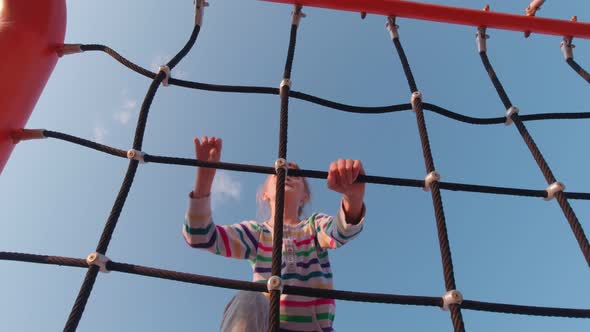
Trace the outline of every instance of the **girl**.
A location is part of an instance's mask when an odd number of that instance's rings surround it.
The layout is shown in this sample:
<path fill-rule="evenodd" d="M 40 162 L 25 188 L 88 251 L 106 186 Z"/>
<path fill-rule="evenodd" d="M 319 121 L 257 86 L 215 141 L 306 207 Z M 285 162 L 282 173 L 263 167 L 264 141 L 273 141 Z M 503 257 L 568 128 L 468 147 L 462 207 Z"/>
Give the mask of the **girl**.
<path fill-rule="evenodd" d="M 363 201 L 365 188 L 364 183 L 353 183 L 359 174 L 365 174 L 360 160 L 340 159 L 330 164 L 327 181 L 328 188 L 342 194 L 342 200 L 335 217 L 317 213 L 304 220 L 300 220 L 302 209 L 310 199 L 310 191 L 306 178 L 286 176 L 284 203 L 284 232 L 282 256 L 282 282 L 288 285 L 332 289 L 332 276 L 327 249 L 335 249 L 357 236 L 363 228 L 365 209 Z M 259 199 L 269 206 L 271 215 L 269 220 L 262 223 L 246 221 L 231 225 L 215 225 L 211 216 L 210 193 L 216 169 L 210 168 L 198 168 L 194 190 L 190 193 L 189 205 L 183 230 L 184 238 L 191 247 L 204 249 L 222 256 L 250 260 L 253 270 L 253 281 L 266 283 L 271 274 L 272 237 L 275 208 L 276 175 L 269 175 L 260 189 Z M 281 331 L 317 331 L 322 332 L 335 331 L 332 327 L 335 313 L 335 300 L 282 294 L 280 302 Z M 268 294 L 240 291 L 226 307 L 221 327 L 222 332 L 260 332 L 268 330 Z M 220 160 L 222 141 L 218 138 L 204 136 L 201 141 L 194 139 L 197 160 L 216 162 Z M 289 163 L 289 168 L 299 168 L 295 163 Z"/>

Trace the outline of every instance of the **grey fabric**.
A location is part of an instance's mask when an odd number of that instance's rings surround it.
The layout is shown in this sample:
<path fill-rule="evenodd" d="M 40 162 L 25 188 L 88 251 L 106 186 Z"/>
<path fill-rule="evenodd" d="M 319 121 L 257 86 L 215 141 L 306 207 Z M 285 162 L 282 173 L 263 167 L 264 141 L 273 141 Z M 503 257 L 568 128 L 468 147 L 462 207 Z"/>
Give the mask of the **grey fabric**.
<path fill-rule="evenodd" d="M 224 312 L 221 325 L 220 332 L 262 332 L 267 331 L 268 327 L 269 311 L 269 301 L 262 293 L 246 291 L 239 291 L 230 301 L 226 306 Z"/>

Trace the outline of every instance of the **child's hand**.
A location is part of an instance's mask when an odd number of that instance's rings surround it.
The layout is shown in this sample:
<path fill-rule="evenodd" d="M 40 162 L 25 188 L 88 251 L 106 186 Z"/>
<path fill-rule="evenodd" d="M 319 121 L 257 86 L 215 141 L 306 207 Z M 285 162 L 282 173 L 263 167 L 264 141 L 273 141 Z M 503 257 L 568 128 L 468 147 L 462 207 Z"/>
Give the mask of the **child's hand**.
<path fill-rule="evenodd" d="M 328 188 L 335 191 L 343 194 L 347 199 L 358 199 L 363 200 L 365 189 L 365 183 L 354 183 L 359 174 L 364 174 L 364 170 L 360 160 L 344 159 L 339 159 L 330 164 L 327 181 Z"/>
<path fill-rule="evenodd" d="M 218 162 L 220 159 L 222 147 L 222 141 L 220 138 L 203 136 L 200 142 L 198 138 L 194 138 L 196 156 L 197 160 L 212 162 Z M 197 171 L 197 177 L 194 191 L 193 192 L 194 196 L 199 197 L 204 197 L 209 195 L 214 177 L 216 172 L 216 168 L 211 168 L 199 167 Z"/>
<path fill-rule="evenodd" d="M 343 194 L 342 204 L 347 222 L 353 224 L 357 224 L 361 219 L 363 208 L 363 204 L 365 188 L 365 182 L 354 183 L 359 174 L 365 174 L 362 164 L 359 160 L 343 159 L 339 159 L 330 164 L 327 181 L 328 188 L 335 191 Z"/>

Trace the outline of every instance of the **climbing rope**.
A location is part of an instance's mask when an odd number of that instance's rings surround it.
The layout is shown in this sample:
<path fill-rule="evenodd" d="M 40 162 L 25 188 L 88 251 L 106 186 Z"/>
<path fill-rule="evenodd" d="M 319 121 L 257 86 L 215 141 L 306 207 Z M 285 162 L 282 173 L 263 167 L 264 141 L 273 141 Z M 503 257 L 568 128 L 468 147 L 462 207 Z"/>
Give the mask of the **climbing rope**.
<path fill-rule="evenodd" d="M 289 89 L 289 97 L 306 101 L 332 109 L 353 113 L 370 114 L 381 114 L 411 110 L 411 103 L 385 106 L 368 107 L 348 105 L 332 101 L 305 93 Z M 224 85 L 203 83 L 170 78 L 169 84 L 187 88 L 216 92 L 258 94 L 279 95 L 279 88 L 256 86 L 242 86 Z M 429 103 L 423 103 L 423 109 L 431 111 L 441 115 L 461 122 L 480 125 L 503 124 L 506 117 L 482 118 L 472 117 L 456 113 L 442 107 Z M 122 64 L 137 73 L 149 78 L 154 79 L 157 74 L 146 69 L 128 60 L 107 46 L 94 44 L 83 44 L 79 47 L 85 51 L 101 51 L 109 55 Z M 590 118 L 590 112 L 571 112 L 569 113 L 548 113 L 524 115 L 520 117 L 522 121 L 569 119 L 585 119 Z"/>
<path fill-rule="evenodd" d="M 518 110 L 512 103 L 503 87 L 488 58 L 486 47 L 479 46 L 479 54 L 485 69 L 489 76 L 503 104 L 507 111 L 506 116 L 507 124 L 514 123 L 517 129 L 531 153 L 538 166 L 546 180 L 547 184 L 551 186 L 558 184 L 562 186 L 562 190 L 557 191 L 554 195 L 566 218 L 584 256 L 588 265 L 590 266 L 590 244 L 578 219 L 567 199 L 563 193 L 563 185 L 557 181 L 550 167 L 523 122 L 520 118 Z M 479 41 L 485 41 L 488 37 L 486 34 L 485 27 L 479 27 L 477 35 Z"/>
<path fill-rule="evenodd" d="M 302 17 L 301 6 L 295 6 L 292 18 L 288 51 L 282 80 L 279 87 L 217 85 L 181 80 L 171 77 L 171 71 L 190 51 L 199 35 L 205 4 L 204 0 L 196 0 L 195 26 L 189 39 L 182 49 L 156 73 L 150 71 L 128 60 L 107 46 L 95 44 L 67 44 L 58 51 L 59 56 L 87 51 L 103 51 L 128 68 L 152 80 L 141 107 L 131 150 L 126 151 L 63 133 L 47 130 L 24 130 L 13 135 L 15 142 L 26 139 L 49 137 L 66 141 L 118 157 L 130 159 L 126 173 L 95 251 L 85 259 L 6 252 L 0 252 L 0 260 L 6 260 L 87 268 L 87 272 L 63 331 L 75 331 L 79 323 L 99 272 L 114 271 L 210 286 L 270 293 L 269 331 L 280 331 L 280 294 L 290 294 L 352 301 L 440 307 L 449 311 L 455 332 L 465 331 L 461 309 L 529 315 L 580 318 L 590 318 L 590 309 L 573 309 L 517 305 L 466 300 L 456 289 L 452 258 L 445 218 L 441 190 L 459 191 L 544 198 L 548 200 L 556 198 L 565 215 L 587 261 L 590 266 L 590 245 L 568 199 L 590 200 L 590 193 L 565 192 L 565 187 L 558 182 L 524 124 L 525 121 L 556 119 L 590 119 L 590 112 L 519 115 L 518 109 L 513 105 L 497 76 L 487 56 L 485 44 L 485 27 L 478 28 L 479 55 L 507 112 L 505 117 L 489 118 L 469 117 L 423 101 L 401 42 L 394 17 L 388 17 L 388 27 L 412 95 L 411 103 L 372 107 L 346 105 L 297 91 L 291 89 L 291 75 L 299 22 Z M 289 286 L 281 283 L 283 226 L 284 184 L 286 175 L 325 179 L 328 172 L 302 169 L 287 169 L 287 155 L 289 98 L 295 98 L 333 109 L 352 113 L 379 114 L 411 110 L 415 113 L 427 175 L 423 180 L 364 175 L 359 175 L 358 182 L 422 188 L 431 192 L 437 228 L 446 291 L 444 295 L 437 297 L 368 293 Z M 275 217 L 273 231 L 272 275 L 267 285 L 258 283 L 191 274 L 111 261 L 105 255 L 140 163 L 156 163 L 198 167 L 206 167 L 237 171 L 277 175 Z M 208 162 L 192 159 L 151 155 L 141 151 L 150 108 L 159 86 L 170 85 L 210 91 L 278 95 L 280 99 L 278 158 L 274 167 L 220 162 Z M 514 123 L 550 186 L 543 190 L 488 186 L 447 182 L 442 182 L 435 168 L 424 115 L 424 109 L 458 121 L 475 125 L 510 124 Z M 562 46 L 566 61 L 580 76 L 590 83 L 590 75 L 573 60 L 571 37 L 565 37 Z M 536 1 L 531 8 L 537 10 L 542 1 Z"/>
<path fill-rule="evenodd" d="M 229 279 L 174 271 L 112 261 L 108 261 L 106 265 L 108 271 L 112 271 L 201 285 L 259 292 L 268 292 L 266 285 L 260 283 Z M 290 294 L 359 302 L 437 307 L 443 308 L 443 299 L 439 296 L 417 296 L 375 293 L 357 292 L 329 289 L 321 289 L 284 285 L 283 294 Z M 575 318 L 590 318 L 590 309 L 575 309 L 518 305 L 467 300 L 463 300 L 461 305 L 463 309 L 501 313 L 554 317 Z M 67 257 L 42 255 L 8 252 L 0 252 L 0 260 L 15 261 L 72 267 L 87 268 L 89 265 L 87 260 Z"/>
<path fill-rule="evenodd" d="M 387 27 L 389 31 L 396 49 L 412 95 L 412 108 L 416 115 L 418 128 L 426 169 L 426 173 L 435 177 L 428 187 L 424 186 L 431 192 L 434 210 L 444 275 L 445 285 L 447 292 L 456 292 L 456 288 L 452 258 L 446 224 L 442 199 L 438 182 L 440 178 L 436 172 L 423 111 L 422 106 L 422 95 L 419 91 L 403 48 L 399 37 L 398 28 L 394 16 L 389 16 L 387 23 Z M 454 303 L 449 305 L 452 320 L 455 332 L 464 332 L 465 328 L 459 303 Z"/>
<path fill-rule="evenodd" d="M 130 160 L 124 179 L 108 218 L 96 249 L 96 252 L 104 255 L 106 252 L 127 197 L 132 185 L 139 162 L 136 160 Z M 95 264 L 89 267 L 79 292 L 66 323 L 63 331 L 70 332 L 75 331 L 81 318 L 95 282 L 99 269 Z M 155 77 L 147 92 L 141 107 L 136 128 L 133 144 L 133 149 L 137 150 L 141 150 L 149 111 L 153 100 L 160 85 L 168 76 L 162 69 Z M 195 43 L 201 27 L 196 24 L 188 41 L 178 54 L 164 66 L 169 70 L 175 67 L 180 61 L 189 51 Z"/>

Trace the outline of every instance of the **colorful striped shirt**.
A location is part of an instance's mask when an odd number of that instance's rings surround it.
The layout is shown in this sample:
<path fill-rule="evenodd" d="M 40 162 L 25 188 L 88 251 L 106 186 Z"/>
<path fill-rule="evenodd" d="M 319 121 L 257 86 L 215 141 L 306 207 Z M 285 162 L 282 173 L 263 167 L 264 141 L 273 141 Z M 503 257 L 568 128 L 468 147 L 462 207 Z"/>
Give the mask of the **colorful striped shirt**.
<path fill-rule="evenodd" d="M 336 249 L 357 236 L 363 228 L 365 210 L 363 205 L 363 212 L 360 222 L 356 224 L 348 224 L 341 206 L 335 217 L 317 213 L 295 225 L 284 225 L 282 257 L 282 281 L 287 285 L 329 289 L 333 287 L 333 278 L 327 249 Z M 271 277 L 272 246 L 273 230 L 268 222 L 245 221 L 231 225 L 216 225 L 211 217 L 210 198 L 190 198 L 183 231 L 184 238 L 191 247 L 204 249 L 221 256 L 249 260 L 253 270 L 253 281 L 264 283 Z M 282 294 L 280 302 L 281 331 L 318 331 L 323 332 L 334 331 L 333 322 L 335 315 L 335 300 L 286 294 Z"/>

